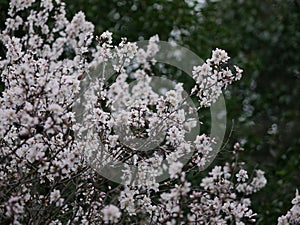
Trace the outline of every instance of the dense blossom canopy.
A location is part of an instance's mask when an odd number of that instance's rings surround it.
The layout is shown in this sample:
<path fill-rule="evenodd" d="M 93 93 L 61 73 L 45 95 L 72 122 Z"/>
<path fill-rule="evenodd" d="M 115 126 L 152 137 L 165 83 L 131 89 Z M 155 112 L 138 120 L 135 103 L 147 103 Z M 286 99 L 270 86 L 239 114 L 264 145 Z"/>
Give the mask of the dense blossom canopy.
<path fill-rule="evenodd" d="M 79 11 L 70 22 L 65 17 L 65 5 L 58 0 L 30 1 L 17 1 L 11 0 L 5 28 L 1 33 L 0 38 L 6 48 L 6 57 L 0 61 L 1 67 L 1 78 L 5 85 L 0 101 L 0 188 L 0 221 L 4 224 L 195 224 L 226 224 L 233 223 L 241 225 L 250 222 L 255 222 L 255 214 L 252 210 L 250 196 L 265 186 L 267 182 L 263 171 L 258 169 L 249 174 L 244 167 L 244 163 L 238 161 L 238 154 L 242 149 L 237 143 L 232 150 L 234 161 L 221 166 L 215 166 L 208 175 L 195 185 L 189 177 L 194 173 L 203 170 L 211 156 L 210 153 L 213 149 L 214 138 L 203 134 L 197 134 L 194 140 L 186 139 L 187 134 L 194 128 L 197 121 L 190 120 L 187 111 L 193 111 L 185 101 L 187 97 L 198 97 L 199 108 L 212 106 L 227 86 L 241 78 L 242 70 L 236 66 L 230 66 L 229 57 L 224 50 L 217 49 L 212 52 L 212 57 L 202 64 L 193 68 L 194 88 L 187 95 L 181 83 L 176 84 L 173 89 L 159 95 L 150 84 L 155 79 L 152 70 L 156 63 L 155 56 L 160 49 L 158 36 L 151 37 L 145 49 L 124 39 L 117 45 L 113 44 L 112 34 L 106 31 L 97 38 L 98 43 L 97 47 L 92 47 L 94 25 L 85 20 L 85 14 Z M 278 223 L 285 221 L 296 224 L 299 220 L 299 197 L 297 192 L 293 207 L 286 216 L 279 218 Z M 120 175 L 120 185 L 102 174 L 103 168 L 113 169 L 119 162 L 123 165 Z M 148 138 L 156 143 L 147 151 L 142 151 L 148 146 L 135 140 Z M 111 64 L 115 79 L 107 79 L 107 68 Z M 102 72 L 99 76 L 93 76 L 92 71 L 99 71 L 99 67 Z M 162 181 L 158 177 L 167 173 L 167 178 Z M 160 139 L 162 130 L 166 134 Z M 72 110 L 79 107 L 80 111 Z"/>

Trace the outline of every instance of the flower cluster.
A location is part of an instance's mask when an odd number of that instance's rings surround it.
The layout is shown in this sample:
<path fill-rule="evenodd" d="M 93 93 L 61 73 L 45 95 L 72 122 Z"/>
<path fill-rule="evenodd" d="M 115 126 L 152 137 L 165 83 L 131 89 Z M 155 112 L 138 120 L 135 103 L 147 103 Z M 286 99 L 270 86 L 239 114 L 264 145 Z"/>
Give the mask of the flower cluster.
<path fill-rule="evenodd" d="M 230 70 L 228 65 L 228 61 L 230 58 L 225 51 L 218 48 L 212 52 L 212 58 L 205 61 L 206 62 L 199 66 L 195 66 L 193 72 L 193 76 L 196 82 L 196 86 L 194 87 L 194 91 L 197 92 L 197 96 L 199 97 L 201 106 L 208 107 L 217 100 L 221 93 L 223 88 L 224 89 L 230 84 L 234 81 L 241 79 L 242 74 L 243 70 L 238 67 L 239 66 L 234 65 L 234 71 Z"/>
<path fill-rule="evenodd" d="M 0 35 L 1 42 L 6 46 L 6 57 L 0 61 L 1 68 L 1 79 L 5 86 L 5 90 L 1 93 L 0 104 L 0 155 L 1 165 L 0 188 L 1 186 L 0 205 L 1 211 L 0 218 L 1 224 L 27 224 L 31 223 L 58 224 L 62 215 L 70 215 L 70 221 L 101 221 L 99 212 L 102 207 L 102 201 L 105 196 L 94 187 L 94 176 L 87 169 L 81 158 L 80 148 L 74 140 L 73 132 L 76 130 L 75 115 L 71 107 L 80 90 L 80 77 L 88 69 L 88 63 L 83 53 L 92 43 L 94 25 L 85 20 L 85 15 L 81 12 L 75 15 L 71 21 L 67 21 L 64 2 L 48 0 L 38 2 L 33 1 L 11 1 L 5 28 Z"/>
<path fill-rule="evenodd" d="M 295 225 L 300 223 L 300 196 L 298 190 L 296 190 L 295 198 L 290 202 L 293 204 L 293 205 L 291 209 L 287 212 L 287 214 L 282 216 L 278 218 L 278 225 L 283 225 L 288 224 Z"/>

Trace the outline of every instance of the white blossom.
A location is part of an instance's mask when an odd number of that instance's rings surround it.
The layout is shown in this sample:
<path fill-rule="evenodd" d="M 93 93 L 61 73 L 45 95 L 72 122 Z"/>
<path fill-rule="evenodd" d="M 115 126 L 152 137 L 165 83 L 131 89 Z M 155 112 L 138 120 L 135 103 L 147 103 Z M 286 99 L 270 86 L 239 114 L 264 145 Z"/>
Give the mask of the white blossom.
<path fill-rule="evenodd" d="M 101 211 L 103 214 L 103 219 L 105 223 L 117 223 L 120 217 L 121 217 L 121 213 L 119 209 L 119 208 L 114 205 L 109 205 L 107 206 L 103 209 Z"/>

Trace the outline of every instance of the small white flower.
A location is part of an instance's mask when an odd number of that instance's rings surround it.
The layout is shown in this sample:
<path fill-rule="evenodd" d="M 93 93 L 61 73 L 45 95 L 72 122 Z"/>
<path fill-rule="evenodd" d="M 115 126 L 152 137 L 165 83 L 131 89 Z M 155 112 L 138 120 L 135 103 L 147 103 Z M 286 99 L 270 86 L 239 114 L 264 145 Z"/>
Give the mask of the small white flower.
<path fill-rule="evenodd" d="M 109 205 L 107 206 L 103 209 L 101 211 L 103 214 L 103 219 L 105 223 L 117 223 L 120 217 L 121 217 L 121 213 L 119 209 L 119 208 L 114 205 Z"/>
<path fill-rule="evenodd" d="M 295 205 L 300 203 L 300 196 L 297 188 L 295 197 L 292 201 L 292 204 Z"/>
<path fill-rule="evenodd" d="M 108 31 L 103 32 L 100 36 L 100 39 L 104 41 L 109 44 L 113 43 L 112 42 L 112 33 Z"/>
<path fill-rule="evenodd" d="M 237 181 L 240 182 L 240 181 L 244 182 L 248 179 L 248 175 L 246 170 L 242 169 L 241 169 L 237 175 L 236 173 Z"/>
<path fill-rule="evenodd" d="M 169 167 L 169 172 L 171 180 L 173 178 L 177 178 L 178 176 L 177 174 L 181 172 L 182 170 L 183 164 L 180 162 L 173 162 Z"/>
<path fill-rule="evenodd" d="M 212 59 L 211 59 L 213 63 L 217 64 L 217 65 L 221 62 L 225 63 L 231 58 L 229 57 L 228 56 L 228 55 L 226 51 L 216 48 L 212 53 Z"/>
<path fill-rule="evenodd" d="M 57 207 L 62 205 L 64 200 L 65 199 L 61 198 L 61 195 L 59 190 L 54 189 L 50 194 L 50 203 L 55 203 Z"/>
<path fill-rule="evenodd" d="M 57 201 L 60 197 L 61 195 L 60 196 L 60 191 L 55 189 L 51 192 L 50 197 L 50 203 Z"/>

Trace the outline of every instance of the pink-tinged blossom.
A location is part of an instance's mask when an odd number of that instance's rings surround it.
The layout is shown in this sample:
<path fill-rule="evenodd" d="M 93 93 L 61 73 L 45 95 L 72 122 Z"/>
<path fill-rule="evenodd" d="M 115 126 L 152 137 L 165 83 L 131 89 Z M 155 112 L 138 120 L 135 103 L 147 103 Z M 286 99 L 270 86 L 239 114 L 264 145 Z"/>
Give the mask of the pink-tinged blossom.
<path fill-rule="evenodd" d="M 237 175 L 236 173 L 237 180 L 238 182 L 242 181 L 240 182 L 244 182 L 248 179 L 248 175 L 246 170 L 242 169 L 241 169 Z"/>
<path fill-rule="evenodd" d="M 120 217 L 121 217 L 121 213 L 119 209 L 119 208 L 114 205 L 109 205 L 107 206 L 103 209 L 100 211 L 103 213 L 103 217 L 104 223 L 108 224 L 108 223 L 112 224 L 110 223 L 117 223 Z"/>
<path fill-rule="evenodd" d="M 298 190 L 296 190 L 296 193 L 294 198 L 291 202 L 293 206 L 291 208 L 287 213 L 287 214 L 282 216 L 278 218 L 277 224 L 280 225 L 284 225 L 288 224 L 292 225 L 296 225 L 300 223 L 300 198 Z"/>

